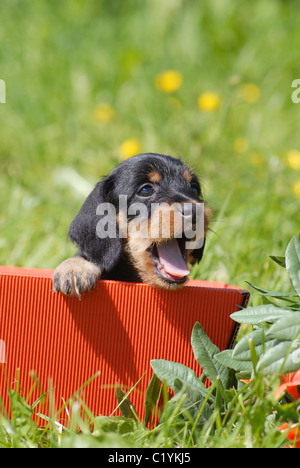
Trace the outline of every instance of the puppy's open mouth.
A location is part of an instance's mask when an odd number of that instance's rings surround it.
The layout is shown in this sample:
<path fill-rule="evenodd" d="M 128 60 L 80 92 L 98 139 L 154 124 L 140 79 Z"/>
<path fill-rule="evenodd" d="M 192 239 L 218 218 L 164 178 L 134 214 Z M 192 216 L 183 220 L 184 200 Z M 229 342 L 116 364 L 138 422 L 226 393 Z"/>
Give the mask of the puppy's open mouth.
<path fill-rule="evenodd" d="M 185 282 L 190 272 L 186 260 L 185 239 L 172 239 L 158 244 L 153 244 L 148 251 L 153 262 L 156 275 L 169 283 L 174 283 L 181 284 Z"/>

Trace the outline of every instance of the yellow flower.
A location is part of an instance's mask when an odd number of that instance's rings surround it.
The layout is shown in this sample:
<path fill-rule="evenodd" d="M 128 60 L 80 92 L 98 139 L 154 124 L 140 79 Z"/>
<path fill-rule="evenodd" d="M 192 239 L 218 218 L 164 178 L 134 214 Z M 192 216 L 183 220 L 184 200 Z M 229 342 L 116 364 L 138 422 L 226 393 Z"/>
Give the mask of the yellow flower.
<path fill-rule="evenodd" d="M 130 157 L 140 153 L 141 151 L 141 147 L 140 143 L 137 139 L 133 138 L 132 138 L 125 140 L 120 146 L 120 154 L 122 159 L 126 159 Z"/>
<path fill-rule="evenodd" d="M 247 83 L 242 86 L 241 93 L 242 99 L 246 102 L 251 104 L 256 102 L 260 99 L 261 95 L 261 93 L 260 89 L 256 84 L 252 83 Z"/>
<path fill-rule="evenodd" d="M 183 78 L 182 74 L 178 71 L 174 70 L 167 70 L 157 75 L 155 79 L 155 85 L 157 89 L 167 94 L 172 93 L 178 90 L 181 86 L 183 82 Z"/>
<path fill-rule="evenodd" d="M 234 151 L 237 153 L 243 153 L 247 151 L 249 147 L 249 143 L 247 139 L 241 137 L 236 139 L 235 140 L 233 144 Z"/>
<path fill-rule="evenodd" d="M 219 95 L 215 93 L 211 92 L 203 92 L 198 98 L 198 107 L 201 111 L 208 112 L 212 112 L 218 109 L 221 101 Z"/>
<path fill-rule="evenodd" d="M 300 180 L 297 181 L 293 184 L 292 189 L 293 191 L 295 196 L 300 199 Z"/>
<path fill-rule="evenodd" d="M 252 164 L 256 166 L 260 166 L 264 164 L 264 158 L 262 154 L 258 151 L 254 151 L 251 155 L 250 157 L 251 161 Z"/>
<path fill-rule="evenodd" d="M 110 104 L 106 103 L 101 103 L 95 107 L 93 114 L 93 118 L 96 123 L 106 123 L 112 120 L 115 116 L 115 112 L 113 108 Z"/>
<path fill-rule="evenodd" d="M 300 151 L 296 150 L 291 150 L 287 153 L 286 158 L 286 162 L 287 164 L 290 168 L 295 170 L 300 169 Z"/>

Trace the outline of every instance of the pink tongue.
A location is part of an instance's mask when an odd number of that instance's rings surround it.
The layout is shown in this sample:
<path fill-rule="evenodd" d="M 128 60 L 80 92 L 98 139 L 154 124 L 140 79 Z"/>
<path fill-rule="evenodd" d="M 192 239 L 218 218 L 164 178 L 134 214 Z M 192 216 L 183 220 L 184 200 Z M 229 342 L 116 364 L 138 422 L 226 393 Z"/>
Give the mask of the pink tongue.
<path fill-rule="evenodd" d="M 162 264 L 166 272 L 171 275 L 175 277 L 182 277 L 186 276 L 190 273 L 186 262 L 183 258 L 176 238 L 165 243 L 158 245 L 157 246 L 160 263 Z"/>

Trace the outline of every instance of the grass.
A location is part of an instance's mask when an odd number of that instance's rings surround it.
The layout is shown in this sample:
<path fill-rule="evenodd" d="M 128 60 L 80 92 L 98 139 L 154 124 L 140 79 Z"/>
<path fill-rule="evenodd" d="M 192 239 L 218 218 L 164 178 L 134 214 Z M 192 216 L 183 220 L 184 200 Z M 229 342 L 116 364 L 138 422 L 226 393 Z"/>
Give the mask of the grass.
<path fill-rule="evenodd" d="M 0 7 L 2 21 L 0 57 L 1 63 L 0 78 L 6 83 L 6 104 L 0 104 L 1 141 L 0 146 L 0 264 L 42 268 L 51 268 L 76 251 L 66 238 L 67 227 L 89 191 L 99 178 L 134 149 L 178 155 L 195 167 L 203 182 L 205 196 L 215 215 L 204 261 L 192 271 L 194 277 L 237 284 L 246 287 L 245 280 L 271 290 L 288 290 L 289 278 L 268 259 L 268 255 L 282 255 L 290 238 L 299 231 L 300 172 L 299 167 L 299 106 L 291 101 L 291 82 L 299 76 L 299 10 L 294 0 L 254 0 L 245 4 L 229 1 L 205 0 L 200 3 L 177 0 L 131 0 L 121 1 L 92 0 L 84 4 L 78 0 L 61 2 L 2 0 Z M 246 445 L 255 439 L 251 422 L 253 407 L 233 430 L 229 425 L 206 442 L 212 446 Z M 170 94 L 156 87 L 157 76 L 167 70 L 176 70 L 184 81 Z M 212 112 L 205 112 L 198 107 L 198 96 L 209 91 L 217 96 L 219 104 Z M 59 435 L 54 429 L 52 435 L 38 433 L 37 443 L 58 445 Z M 135 443 L 143 445 L 150 436 L 138 428 Z M 5 424 L 22 438 L 13 422 L 7 419 Z M 206 437 L 200 433 L 195 443 L 201 446 Z M 162 435 L 158 444 L 163 447 L 166 439 Z M 259 409 L 263 418 L 265 399 Z M 183 429 L 182 442 L 189 440 Z M 112 441 L 117 444 L 120 436 L 116 434 Z M 71 444 L 79 442 L 73 433 Z M 261 300 L 254 295 L 252 305 Z M 82 440 L 90 436 L 83 431 Z M 290 155 L 295 150 L 293 162 Z"/>

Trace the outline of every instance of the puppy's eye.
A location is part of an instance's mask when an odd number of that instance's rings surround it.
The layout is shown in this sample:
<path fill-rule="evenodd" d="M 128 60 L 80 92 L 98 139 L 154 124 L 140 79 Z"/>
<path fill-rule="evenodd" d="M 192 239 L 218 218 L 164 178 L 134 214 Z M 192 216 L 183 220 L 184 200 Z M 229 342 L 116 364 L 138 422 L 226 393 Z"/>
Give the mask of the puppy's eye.
<path fill-rule="evenodd" d="M 154 191 L 152 186 L 150 185 L 146 185 L 142 187 L 141 187 L 138 193 L 139 196 L 144 197 L 148 197 L 152 195 Z"/>
<path fill-rule="evenodd" d="M 191 184 L 191 188 L 194 196 L 198 197 L 199 195 L 199 189 L 197 185 L 195 184 Z"/>

